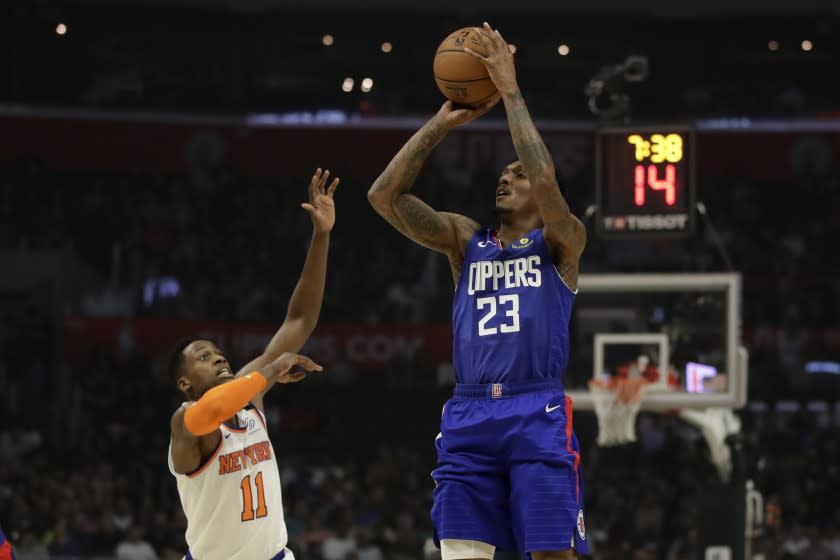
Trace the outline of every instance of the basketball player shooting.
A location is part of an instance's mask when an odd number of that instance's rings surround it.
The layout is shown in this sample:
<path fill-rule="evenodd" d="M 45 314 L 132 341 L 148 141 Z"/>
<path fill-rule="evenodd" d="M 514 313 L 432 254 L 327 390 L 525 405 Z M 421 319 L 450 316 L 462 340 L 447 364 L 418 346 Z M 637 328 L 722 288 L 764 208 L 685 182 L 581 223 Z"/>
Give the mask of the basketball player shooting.
<path fill-rule="evenodd" d="M 327 187 L 329 173 L 318 168 L 309 185 L 309 202 L 301 205 L 312 218 L 313 234 L 300 278 L 290 300 L 285 319 L 263 353 L 234 374 L 222 351 L 209 340 L 189 339 L 178 344 L 170 359 L 170 374 L 187 400 L 172 416 L 169 467 L 176 479 L 181 502 L 188 522 L 186 540 L 189 548 L 184 560 L 295 560 L 292 552 L 286 548 L 288 537 L 284 520 L 279 473 L 275 454 L 266 430 L 263 396 L 276 383 L 293 383 L 304 379 L 306 371 L 321 371 L 321 367 L 308 358 L 296 354 L 316 327 L 324 292 L 329 236 L 335 222 L 334 194 L 339 182 L 337 178 Z"/>
<path fill-rule="evenodd" d="M 578 283 L 578 262 L 586 241 L 585 227 L 571 212 L 560 191 L 553 162 L 529 114 L 517 82 L 512 54 L 502 36 L 485 23 L 479 34 L 487 56 L 468 51 L 483 61 L 503 101 L 518 160 L 504 168 L 494 190 L 499 227 L 486 229 L 468 216 L 436 211 L 409 192 L 427 156 L 452 128 L 469 122 L 491 110 L 498 97 L 474 108 L 458 108 L 449 101 L 403 146 L 369 190 L 368 199 L 381 216 L 411 240 L 448 256 L 456 288 L 453 307 L 454 361 L 457 384 L 452 398 L 445 404 L 437 443 L 438 463 L 433 475 L 436 485 L 431 515 L 444 560 L 491 560 L 496 550 L 520 551 L 534 560 L 569 559 L 588 551 L 585 535 L 579 449 L 572 427 L 572 406 L 561 385 L 569 350 L 568 322 Z"/>

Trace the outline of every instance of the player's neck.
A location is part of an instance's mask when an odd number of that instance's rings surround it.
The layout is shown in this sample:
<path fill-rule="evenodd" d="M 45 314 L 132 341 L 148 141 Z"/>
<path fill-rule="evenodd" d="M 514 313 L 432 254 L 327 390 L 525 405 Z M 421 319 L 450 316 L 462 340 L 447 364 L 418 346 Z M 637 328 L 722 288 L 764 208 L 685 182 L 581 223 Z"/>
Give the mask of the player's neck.
<path fill-rule="evenodd" d="M 524 236 L 529 232 L 543 226 L 539 218 L 540 217 L 528 216 L 515 217 L 517 216 L 499 214 L 499 223 L 497 236 L 501 242 L 503 246 L 507 247 L 508 245 Z"/>

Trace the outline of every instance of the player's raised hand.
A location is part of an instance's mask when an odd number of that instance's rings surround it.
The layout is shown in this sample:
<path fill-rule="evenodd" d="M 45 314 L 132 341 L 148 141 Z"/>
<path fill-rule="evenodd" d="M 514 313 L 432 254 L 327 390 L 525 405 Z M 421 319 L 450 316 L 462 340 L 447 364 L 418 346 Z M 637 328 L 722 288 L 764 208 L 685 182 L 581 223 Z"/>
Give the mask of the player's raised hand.
<path fill-rule="evenodd" d="M 283 383 L 292 383 L 300 381 L 306 377 L 306 371 L 323 371 L 322 367 L 307 357 L 302 355 L 287 352 L 282 354 L 276 359 L 259 370 L 266 378 L 269 384 L 272 382 Z M 296 366 L 303 369 L 304 371 L 299 370 L 293 371 Z"/>
<path fill-rule="evenodd" d="M 483 103 L 474 107 L 464 107 L 456 105 L 450 100 L 446 101 L 439 110 L 437 116 L 443 119 L 445 125 L 449 128 L 465 124 L 474 120 L 487 113 L 498 103 L 500 96 L 496 94 Z"/>
<path fill-rule="evenodd" d="M 487 54 L 484 56 L 464 46 L 465 52 L 481 60 L 484 64 L 494 84 L 501 94 L 513 92 L 518 88 L 513 54 L 508 44 L 497 29 L 492 29 L 488 22 L 484 22 L 483 27 L 477 29 L 477 37 Z"/>
<path fill-rule="evenodd" d="M 332 181 L 327 188 L 327 184 L 330 174 L 329 170 L 324 170 L 317 168 L 311 180 L 309 187 L 309 202 L 300 204 L 310 215 L 316 232 L 330 232 L 335 223 L 335 216 L 334 193 L 340 181 L 336 176 Z"/>

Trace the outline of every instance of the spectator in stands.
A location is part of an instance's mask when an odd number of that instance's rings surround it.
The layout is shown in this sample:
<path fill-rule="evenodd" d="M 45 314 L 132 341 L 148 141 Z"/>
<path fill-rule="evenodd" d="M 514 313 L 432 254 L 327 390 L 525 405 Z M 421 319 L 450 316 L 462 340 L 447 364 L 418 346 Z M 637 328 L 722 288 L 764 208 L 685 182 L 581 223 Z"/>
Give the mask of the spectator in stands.
<path fill-rule="evenodd" d="M 140 528 L 136 526 L 131 526 L 127 532 L 126 538 L 117 545 L 115 552 L 116 560 L 158 560 L 158 556 L 150 543 L 142 538 L 142 532 Z"/>

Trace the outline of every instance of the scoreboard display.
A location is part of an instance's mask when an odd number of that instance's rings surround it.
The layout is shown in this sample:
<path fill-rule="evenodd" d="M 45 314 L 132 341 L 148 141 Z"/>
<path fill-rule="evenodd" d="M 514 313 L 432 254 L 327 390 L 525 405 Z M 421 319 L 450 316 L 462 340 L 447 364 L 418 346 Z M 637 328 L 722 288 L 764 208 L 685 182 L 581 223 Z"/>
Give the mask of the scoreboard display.
<path fill-rule="evenodd" d="M 694 229 L 695 180 L 694 173 L 694 130 L 689 126 L 658 126 L 654 127 L 603 127 L 596 132 L 596 191 L 598 211 L 598 232 L 605 237 L 656 237 L 689 235 Z"/>

